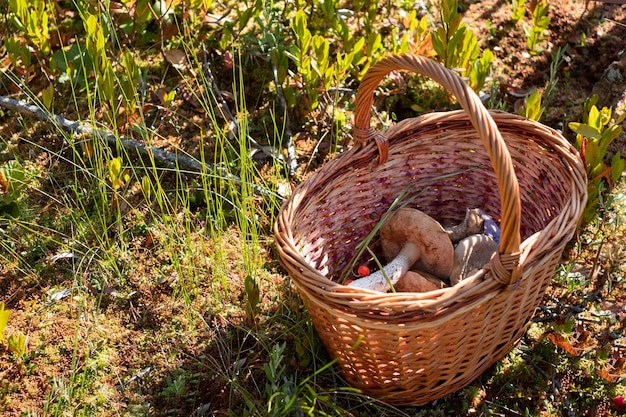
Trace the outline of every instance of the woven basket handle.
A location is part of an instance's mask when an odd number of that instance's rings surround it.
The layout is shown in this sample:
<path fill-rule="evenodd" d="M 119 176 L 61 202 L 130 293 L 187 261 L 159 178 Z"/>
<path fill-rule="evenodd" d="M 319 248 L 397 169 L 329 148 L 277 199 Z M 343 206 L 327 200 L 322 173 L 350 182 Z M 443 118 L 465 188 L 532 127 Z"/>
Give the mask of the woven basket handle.
<path fill-rule="evenodd" d="M 519 186 L 514 170 L 510 154 L 494 121 L 473 90 L 457 74 L 436 62 L 420 56 L 407 54 L 386 57 L 370 68 L 362 80 L 358 89 L 356 99 L 354 137 L 363 143 L 374 139 L 378 147 L 380 164 L 387 160 L 388 142 L 383 133 L 377 132 L 370 128 L 371 108 L 373 101 L 373 94 L 382 79 L 391 71 L 412 71 L 429 77 L 451 92 L 465 111 L 487 150 L 496 175 L 501 201 L 501 238 L 497 254 L 492 258 L 491 266 L 495 279 L 506 285 L 515 283 L 521 277 L 520 252 L 520 230 L 521 208 Z"/>

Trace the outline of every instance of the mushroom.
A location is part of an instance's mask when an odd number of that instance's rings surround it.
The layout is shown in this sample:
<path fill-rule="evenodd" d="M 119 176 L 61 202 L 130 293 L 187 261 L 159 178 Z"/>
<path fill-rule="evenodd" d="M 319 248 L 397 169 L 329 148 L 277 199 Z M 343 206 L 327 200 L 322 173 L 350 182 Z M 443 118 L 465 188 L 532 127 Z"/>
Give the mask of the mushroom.
<path fill-rule="evenodd" d="M 415 271 L 408 271 L 397 283 L 394 288 L 399 292 L 427 292 L 443 288 L 446 286 L 442 280 L 435 276 L 422 271 L 417 272 Z"/>
<path fill-rule="evenodd" d="M 437 221 L 417 209 L 401 208 L 396 212 L 392 218 L 381 227 L 380 231 L 382 252 L 385 257 L 393 260 L 382 269 L 364 278 L 354 280 L 349 286 L 386 292 L 390 289 L 390 285 L 396 285 L 402 276 L 412 267 L 432 274 L 441 278 L 447 278 L 450 274 L 454 265 L 454 249 L 451 241 L 444 229 Z"/>
<path fill-rule="evenodd" d="M 481 234 L 474 234 L 459 241 L 454 251 L 454 267 L 450 275 L 450 281 L 453 286 L 467 277 L 473 271 L 482 268 L 489 260 L 498 247 L 498 243 L 489 236 Z"/>
<path fill-rule="evenodd" d="M 471 209 L 468 208 L 464 219 L 461 223 L 455 226 L 445 228 L 453 244 L 455 244 L 466 237 L 483 232 L 484 219 L 482 210 L 477 208 Z"/>

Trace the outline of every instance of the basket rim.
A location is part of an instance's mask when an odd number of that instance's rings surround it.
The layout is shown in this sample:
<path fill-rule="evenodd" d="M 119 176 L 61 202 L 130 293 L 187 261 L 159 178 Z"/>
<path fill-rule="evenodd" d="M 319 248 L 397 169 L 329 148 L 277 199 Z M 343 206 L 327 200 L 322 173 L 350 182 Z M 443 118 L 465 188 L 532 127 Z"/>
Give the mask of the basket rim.
<path fill-rule="evenodd" d="M 310 264 L 295 246 L 294 237 L 289 225 L 297 207 L 308 191 L 310 183 L 328 175 L 344 158 L 351 159 L 361 153 L 375 154 L 377 144 L 371 142 L 355 147 L 327 163 L 297 187 L 289 200 L 283 205 L 274 228 L 280 260 L 283 265 L 292 264 L 299 273 L 290 275 L 300 293 L 320 303 L 349 315 L 368 313 L 364 318 L 371 319 L 370 312 L 374 310 L 391 314 L 400 314 L 426 312 L 433 313 L 446 308 L 453 303 L 462 303 L 479 293 L 484 296 L 507 289 L 514 290 L 517 282 L 504 284 L 495 279 L 492 272 L 484 268 L 478 273 L 455 286 L 424 293 L 386 293 L 344 286 L 331 280 Z M 567 205 L 541 230 L 529 236 L 520 243 L 519 263 L 523 266 L 537 245 L 554 245 L 566 238 L 568 241 L 576 230 L 571 220 L 580 218 L 586 199 L 586 172 L 575 148 L 557 131 L 538 122 L 510 113 L 497 110 L 489 110 L 497 125 L 503 125 L 505 131 L 509 129 L 521 130 L 541 139 L 550 139 L 550 144 L 570 167 L 571 176 L 572 204 Z M 426 124 L 437 124 L 470 122 L 463 109 L 445 112 L 434 112 L 403 120 L 383 132 L 393 141 L 393 136 L 417 129 Z M 526 273 L 522 273 L 518 279 L 526 279 Z M 576 200 L 582 204 L 573 204 Z"/>

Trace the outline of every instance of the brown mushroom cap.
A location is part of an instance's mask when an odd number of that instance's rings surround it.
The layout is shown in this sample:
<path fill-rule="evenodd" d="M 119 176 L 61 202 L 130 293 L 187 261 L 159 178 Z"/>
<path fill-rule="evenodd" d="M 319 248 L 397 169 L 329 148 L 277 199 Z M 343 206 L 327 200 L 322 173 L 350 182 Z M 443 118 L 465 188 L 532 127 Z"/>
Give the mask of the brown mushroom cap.
<path fill-rule="evenodd" d="M 410 208 L 400 208 L 389 221 L 382 226 L 380 231 L 382 251 L 387 260 L 394 259 L 407 243 L 413 243 L 417 247 L 420 254 L 418 259 L 411 267 L 423 271 L 428 272 L 441 278 L 448 278 L 454 266 L 454 248 L 448 235 L 441 225 L 435 220 L 419 210 Z"/>

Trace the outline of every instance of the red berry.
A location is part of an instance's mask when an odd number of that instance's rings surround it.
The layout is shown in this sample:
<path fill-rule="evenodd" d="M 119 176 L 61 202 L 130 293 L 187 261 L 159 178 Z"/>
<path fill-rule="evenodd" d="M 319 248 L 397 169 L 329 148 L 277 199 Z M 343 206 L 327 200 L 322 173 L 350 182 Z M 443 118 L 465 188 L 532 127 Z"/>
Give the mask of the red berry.
<path fill-rule="evenodd" d="M 365 277 L 369 275 L 370 273 L 370 269 L 369 267 L 365 265 L 362 265 L 358 267 L 357 272 L 361 277 Z"/>
<path fill-rule="evenodd" d="M 350 279 L 347 280 L 344 282 L 344 285 L 348 285 L 352 283 L 354 281 Z"/>
<path fill-rule="evenodd" d="M 623 396 L 621 395 L 617 395 L 619 396 L 614 397 L 613 401 L 615 406 L 618 408 L 621 408 L 625 406 L 625 400 Z"/>

